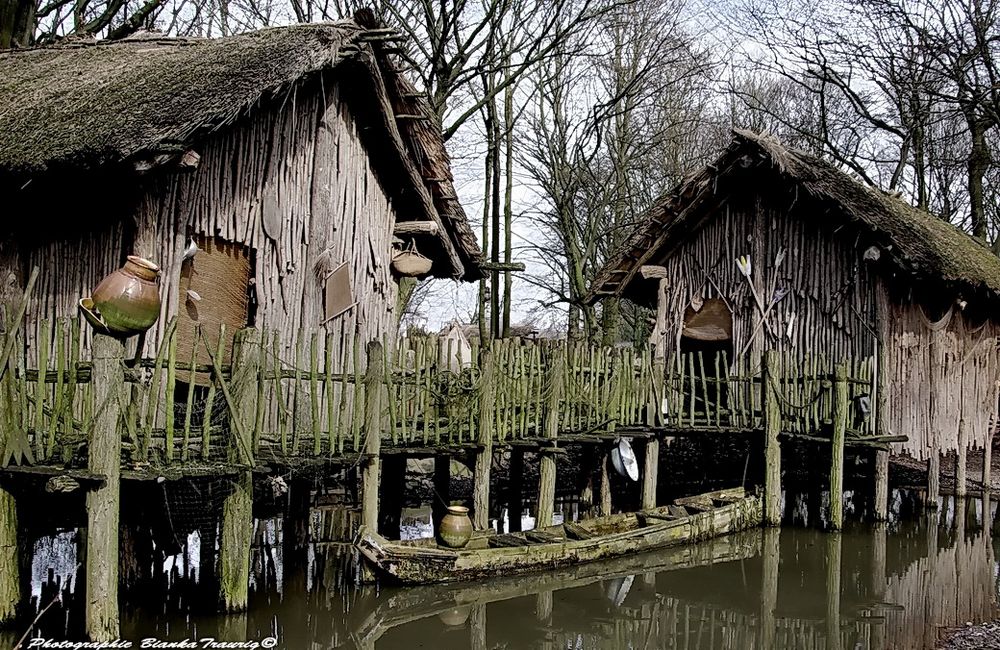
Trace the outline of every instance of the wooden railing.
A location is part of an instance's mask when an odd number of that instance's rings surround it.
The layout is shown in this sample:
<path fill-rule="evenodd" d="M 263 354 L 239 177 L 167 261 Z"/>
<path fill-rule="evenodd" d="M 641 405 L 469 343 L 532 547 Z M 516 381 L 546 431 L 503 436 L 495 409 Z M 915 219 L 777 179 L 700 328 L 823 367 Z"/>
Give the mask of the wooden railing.
<path fill-rule="evenodd" d="M 662 408 L 666 426 L 679 429 L 754 430 L 763 427 L 763 375 L 760 366 L 749 370 L 736 368 L 725 353 L 715 354 L 689 353 L 674 356 L 665 363 L 665 399 Z M 782 432 L 810 436 L 829 434 L 834 418 L 834 363 L 822 356 L 801 357 L 794 351 L 783 351 L 775 355 L 776 367 L 770 369 L 769 377 L 780 410 Z M 877 411 L 877 387 L 872 357 L 847 365 L 848 401 L 859 406 L 852 409 L 848 432 L 858 436 L 875 435 Z M 868 409 L 863 418 L 855 409 Z M 865 407 L 859 404 L 865 395 Z"/>
<path fill-rule="evenodd" d="M 648 347 L 604 347 L 564 341 L 498 340 L 487 350 L 430 337 L 385 339 L 375 360 L 362 339 L 336 340 L 320 330 L 301 337 L 301 349 L 282 350 L 274 333 L 247 329 L 236 333 L 231 362 L 223 358 L 225 337 L 203 337 L 198 332 L 186 359 L 178 359 L 176 329 L 171 323 L 154 357 L 123 360 L 125 387 L 118 404 L 125 462 L 159 465 L 180 462 L 254 462 L 293 457 L 325 457 L 361 453 L 368 426 L 378 427 L 383 447 L 428 447 L 481 443 L 480 431 L 488 430 L 497 444 L 573 435 L 582 436 L 643 429 L 754 430 L 764 427 L 763 376 L 760 370 L 738 370 L 725 355 L 685 354 L 658 360 Z M 80 354 L 81 324 L 76 318 L 41 323 L 41 332 L 52 341 L 19 358 L 0 384 L 2 427 L 15 448 L 27 448 L 30 462 L 68 463 L 91 436 L 95 414 L 108 405 L 95 403 L 91 363 Z M 782 433 L 829 438 L 834 417 L 833 366 L 823 358 L 798 359 L 788 351 L 768 373 L 779 408 Z M 876 397 L 872 360 L 863 360 L 849 369 L 848 398 L 853 402 L 868 393 L 869 418 L 851 418 L 847 434 L 858 436 L 874 434 Z M 381 401 L 368 400 L 369 390 L 380 390 Z M 369 404 L 380 404 L 378 413 L 366 413 Z M 5 460 L 21 461 L 16 452 Z"/>

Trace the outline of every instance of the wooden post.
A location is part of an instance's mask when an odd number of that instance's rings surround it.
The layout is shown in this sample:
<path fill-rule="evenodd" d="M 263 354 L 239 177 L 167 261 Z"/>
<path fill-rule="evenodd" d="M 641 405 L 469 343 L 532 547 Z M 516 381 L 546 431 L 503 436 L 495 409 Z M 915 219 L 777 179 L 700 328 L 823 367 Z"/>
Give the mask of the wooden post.
<path fill-rule="evenodd" d="M 662 424 L 662 400 L 665 390 L 665 370 L 667 339 L 668 288 L 670 282 L 665 278 L 659 278 L 658 284 L 656 321 L 649 340 L 652 350 L 652 368 L 650 392 L 647 402 L 646 421 L 647 426 L 654 427 Z"/>
<path fill-rule="evenodd" d="M 383 422 L 382 412 L 385 362 L 383 346 L 378 340 L 367 343 L 367 367 L 364 379 L 365 394 L 364 429 L 364 440 L 365 458 L 362 470 L 362 525 L 375 529 L 378 521 L 378 489 L 380 477 L 380 451 Z"/>
<path fill-rule="evenodd" d="M 776 624 L 775 614 L 778 590 L 780 546 L 780 529 L 768 527 L 763 529 L 762 547 L 761 610 L 761 648 L 770 648 L 774 647 Z"/>
<path fill-rule="evenodd" d="M 940 491 L 940 456 L 937 448 L 930 450 L 930 456 L 928 460 L 927 491 L 925 502 L 925 508 L 934 510 L 938 508 L 938 499 Z"/>
<path fill-rule="evenodd" d="M 450 480 L 451 458 L 449 455 L 439 455 L 434 457 L 434 472 L 433 477 L 434 499 L 432 505 L 432 518 L 435 532 L 437 530 L 440 522 L 446 513 L 447 506 L 450 505 Z"/>
<path fill-rule="evenodd" d="M 475 458 L 474 467 L 472 527 L 477 530 L 489 529 L 489 513 L 491 470 L 493 449 L 493 426 L 494 384 L 492 354 L 485 346 L 481 353 L 480 364 L 479 427 L 478 442 L 480 446 Z"/>
<path fill-rule="evenodd" d="M 523 477 L 524 457 L 523 451 L 516 447 L 510 449 L 508 476 L 507 509 L 508 515 L 508 532 L 517 532 L 522 530 Z"/>
<path fill-rule="evenodd" d="M 85 610 L 86 632 L 92 641 L 112 641 L 120 636 L 118 597 L 121 432 L 119 428 L 121 396 L 124 388 L 124 346 L 120 340 L 96 333 L 93 340 L 93 368 L 92 381 L 95 412 L 89 446 L 88 470 L 105 477 L 104 487 L 87 492 L 88 528 L 86 562 L 86 601 Z"/>
<path fill-rule="evenodd" d="M 827 535 L 826 546 L 826 603 L 827 643 L 826 648 L 830 650 L 840 650 L 842 646 L 840 633 L 841 623 L 840 595 L 841 589 L 841 570 L 842 538 L 840 532 L 834 532 Z"/>
<path fill-rule="evenodd" d="M 955 497 L 965 497 L 967 493 L 967 449 L 968 445 L 967 438 L 967 432 L 964 417 L 959 420 L 958 430 L 957 451 L 955 477 Z"/>
<path fill-rule="evenodd" d="M 399 539 L 401 532 L 401 519 L 403 503 L 402 498 L 405 490 L 406 468 L 406 458 L 402 455 L 389 455 L 382 462 L 379 490 L 379 533 L 388 539 Z"/>
<path fill-rule="evenodd" d="M 253 535 L 253 482 L 251 470 L 254 456 L 251 421 L 256 409 L 257 384 L 260 380 L 260 355 L 261 343 L 260 332 L 252 327 L 237 332 L 233 346 L 232 377 L 231 441 L 228 452 L 230 462 L 244 464 L 246 469 L 238 472 L 232 481 L 232 490 L 223 501 L 221 532 L 219 542 L 219 599 L 221 610 L 228 612 L 244 611 L 247 607 L 250 575 L 251 547 Z"/>
<path fill-rule="evenodd" d="M 885 450 L 876 450 L 874 460 L 875 483 L 874 506 L 875 521 L 886 521 L 888 518 L 889 480 L 889 451 Z"/>
<path fill-rule="evenodd" d="M 641 499 L 641 509 L 648 509 L 657 507 L 657 490 L 659 458 L 659 440 L 655 438 L 650 438 L 646 444 L 644 463 Z"/>
<path fill-rule="evenodd" d="M 600 473 L 599 496 L 598 510 L 599 516 L 608 516 L 613 514 L 613 508 L 611 487 L 610 452 L 603 450 L 600 456 Z"/>
<path fill-rule="evenodd" d="M 560 417 L 560 406 L 564 389 L 563 381 L 565 372 L 566 348 L 561 346 L 552 354 L 548 370 L 548 382 L 546 407 L 544 423 L 544 436 L 552 441 L 551 446 L 555 447 Z M 554 510 L 556 475 L 556 461 L 554 455 L 543 448 L 540 452 L 540 472 L 537 511 L 535 527 L 543 527 L 552 525 Z"/>
<path fill-rule="evenodd" d="M 848 380 L 848 367 L 846 363 L 840 363 L 835 366 L 833 393 L 833 433 L 831 443 L 830 498 L 829 526 L 833 530 L 841 530 L 843 525 L 843 489 L 844 467 L 844 449 L 847 425 L 849 415 Z"/>
<path fill-rule="evenodd" d="M 780 500 L 781 496 L 781 463 L 780 444 L 778 438 L 781 426 L 781 414 L 774 374 L 778 366 L 777 353 L 773 350 L 766 350 L 762 358 L 762 368 L 761 372 L 764 413 L 765 477 L 764 524 L 770 526 L 778 526 L 781 522 Z"/>

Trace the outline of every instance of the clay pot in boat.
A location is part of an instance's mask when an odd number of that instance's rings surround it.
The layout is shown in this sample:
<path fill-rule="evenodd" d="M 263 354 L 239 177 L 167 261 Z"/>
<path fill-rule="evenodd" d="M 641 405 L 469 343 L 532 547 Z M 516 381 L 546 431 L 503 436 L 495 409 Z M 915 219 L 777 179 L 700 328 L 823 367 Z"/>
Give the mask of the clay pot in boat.
<path fill-rule="evenodd" d="M 437 541 L 443 546 L 456 549 L 464 547 L 470 540 L 473 529 L 472 522 L 468 515 L 469 509 L 463 506 L 447 506 L 447 512 L 439 524 L 437 532 Z"/>
<path fill-rule="evenodd" d="M 80 308 L 87 320 L 97 331 L 121 337 L 127 337 L 144 332 L 156 322 L 160 312 L 160 301 L 158 279 L 160 268 L 155 263 L 137 256 L 129 256 L 124 266 L 105 277 L 94 290 L 91 297 L 80 300 Z"/>

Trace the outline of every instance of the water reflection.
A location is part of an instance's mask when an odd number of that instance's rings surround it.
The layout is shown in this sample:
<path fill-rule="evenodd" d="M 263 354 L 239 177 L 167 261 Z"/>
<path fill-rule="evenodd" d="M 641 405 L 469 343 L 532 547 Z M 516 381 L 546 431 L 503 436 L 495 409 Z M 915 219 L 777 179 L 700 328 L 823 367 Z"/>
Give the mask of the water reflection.
<path fill-rule="evenodd" d="M 260 521 L 254 548 L 254 575 L 249 612 L 225 617 L 212 614 L 214 589 L 192 567 L 198 560 L 173 565 L 160 587 L 125 591 L 122 620 L 124 637 L 251 639 L 276 636 L 281 648 L 686 648 L 823 648 L 830 649 L 933 648 L 942 629 L 997 618 L 998 569 L 992 531 L 996 510 L 977 499 L 944 499 L 938 512 L 905 518 L 907 495 L 895 495 L 893 521 L 879 525 L 849 524 L 843 533 L 829 534 L 800 526 L 751 531 L 690 546 L 551 573 L 498 579 L 476 584 L 406 588 L 350 586 L 359 565 L 347 545 L 325 542 L 299 543 L 283 533 L 280 519 Z M 55 589 L 66 590 L 66 600 L 43 620 L 42 634 L 59 638 L 79 636 L 79 594 L 60 566 L 35 594 L 39 608 Z M 812 494 L 786 501 L 786 518 L 802 524 Z"/>

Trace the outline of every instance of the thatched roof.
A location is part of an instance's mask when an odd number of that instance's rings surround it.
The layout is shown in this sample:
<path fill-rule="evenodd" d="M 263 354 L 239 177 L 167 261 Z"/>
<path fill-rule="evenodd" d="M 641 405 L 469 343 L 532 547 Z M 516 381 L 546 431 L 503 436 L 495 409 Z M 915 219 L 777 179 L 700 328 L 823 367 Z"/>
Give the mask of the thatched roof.
<path fill-rule="evenodd" d="M 711 200 L 706 200 L 727 177 L 764 171 L 773 175 L 757 177 L 757 190 L 743 189 L 768 194 L 768 186 L 759 180 L 769 178 L 792 187 L 826 205 L 828 215 L 851 223 L 881 247 L 883 261 L 916 280 L 929 280 L 952 286 L 958 291 L 984 292 L 994 297 L 1000 295 L 1000 259 L 981 242 L 949 223 L 900 199 L 869 187 L 816 156 L 784 146 L 773 137 L 737 130 L 731 144 L 716 161 L 688 177 L 674 190 L 661 198 L 644 214 L 636 231 L 597 275 L 587 299 L 593 301 L 609 295 L 624 295 L 636 279 L 639 267 L 644 264 L 655 264 L 664 259 L 679 242 L 692 234 L 709 215 Z M 820 216 L 819 212 L 797 209 L 792 212 L 800 217 Z"/>
<path fill-rule="evenodd" d="M 165 162 L 267 101 L 287 99 L 289 88 L 349 61 L 366 72 L 388 115 L 360 117 L 380 123 L 414 178 L 419 201 L 447 231 L 454 266 L 467 280 L 479 277 L 480 250 L 462 207 L 455 198 L 448 158 L 426 97 L 399 96 L 400 89 L 413 90 L 380 49 L 367 43 L 373 34 L 351 21 L 273 28 L 221 39 L 182 39 L 144 36 L 117 41 L 77 41 L 57 46 L 0 52 L 0 172 L 17 177 L 100 167 L 130 167 L 138 161 Z M 432 119 L 395 120 L 392 107 Z"/>

